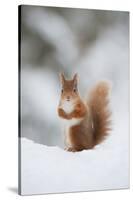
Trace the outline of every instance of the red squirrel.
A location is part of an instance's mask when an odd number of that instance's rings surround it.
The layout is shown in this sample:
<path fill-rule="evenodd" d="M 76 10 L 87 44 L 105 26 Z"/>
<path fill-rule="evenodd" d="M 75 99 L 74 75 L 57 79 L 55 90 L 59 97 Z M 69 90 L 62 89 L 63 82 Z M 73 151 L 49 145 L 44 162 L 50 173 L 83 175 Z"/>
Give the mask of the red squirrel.
<path fill-rule="evenodd" d="M 89 98 L 85 101 L 82 100 L 80 96 L 78 89 L 78 76 L 79 75 L 75 74 L 72 80 L 69 80 L 65 79 L 64 74 L 60 73 L 61 89 L 61 95 L 58 107 L 58 113 L 59 117 L 63 120 L 64 124 L 65 140 L 66 150 L 69 151 L 75 152 L 77 151 L 81 151 L 85 149 L 91 149 L 104 140 L 108 134 L 110 130 L 110 116 L 111 114 L 108 108 L 109 101 L 108 96 L 109 90 L 110 88 L 108 82 L 102 81 L 97 84 L 92 90 L 90 93 Z"/>

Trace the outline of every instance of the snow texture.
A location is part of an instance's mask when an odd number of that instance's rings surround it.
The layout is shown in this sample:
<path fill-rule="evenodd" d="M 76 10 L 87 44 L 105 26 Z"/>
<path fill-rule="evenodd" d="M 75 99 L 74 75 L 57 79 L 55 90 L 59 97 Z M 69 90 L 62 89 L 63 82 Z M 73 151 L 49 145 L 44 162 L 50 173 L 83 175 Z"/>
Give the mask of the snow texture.
<path fill-rule="evenodd" d="M 113 146 L 110 144 L 107 145 L 106 142 L 103 144 L 98 146 L 93 150 L 85 150 L 81 152 L 71 153 L 73 152 L 67 152 L 57 146 L 53 147 L 46 146 L 32 142 L 31 140 L 25 138 L 21 139 L 22 147 L 21 162 L 22 160 L 21 173 L 21 181 L 22 189 L 21 191 L 22 195 L 38 194 L 53 193 L 59 193 L 81 191 L 99 190 L 128 188 L 129 184 L 128 153 L 126 144 L 122 149 L 117 143 L 117 146 Z"/>

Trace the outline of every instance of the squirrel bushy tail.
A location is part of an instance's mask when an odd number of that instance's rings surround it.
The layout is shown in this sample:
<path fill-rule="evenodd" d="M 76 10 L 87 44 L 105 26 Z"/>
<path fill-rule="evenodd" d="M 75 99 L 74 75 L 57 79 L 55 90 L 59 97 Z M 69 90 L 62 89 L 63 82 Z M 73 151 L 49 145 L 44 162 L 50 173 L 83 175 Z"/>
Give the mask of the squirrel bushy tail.
<path fill-rule="evenodd" d="M 101 81 L 93 88 L 89 96 L 87 103 L 90 109 L 93 122 L 93 136 L 94 134 L 93 142 L 94 146 L 102 142 L 106 137 L 107 136 L 110 129 L 110 117 L 111 113 L 108 108 L 109 101 L 108 98 L 109 93 L 110 89 L 110 86 L 108 82 L 102 81 Z"/>

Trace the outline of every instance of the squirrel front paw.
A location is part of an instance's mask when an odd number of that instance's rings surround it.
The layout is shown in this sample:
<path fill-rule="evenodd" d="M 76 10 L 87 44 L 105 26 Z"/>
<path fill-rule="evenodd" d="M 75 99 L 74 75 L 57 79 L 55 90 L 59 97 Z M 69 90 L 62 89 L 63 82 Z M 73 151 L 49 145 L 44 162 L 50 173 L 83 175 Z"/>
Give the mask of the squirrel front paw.
<path fill-rule="evenodd" d="M 62 108 L 58 108 L 58 115 L 63 118 L 68 120 L 72 119 L 71 115 L 66 114 L 65 112 Z"/>

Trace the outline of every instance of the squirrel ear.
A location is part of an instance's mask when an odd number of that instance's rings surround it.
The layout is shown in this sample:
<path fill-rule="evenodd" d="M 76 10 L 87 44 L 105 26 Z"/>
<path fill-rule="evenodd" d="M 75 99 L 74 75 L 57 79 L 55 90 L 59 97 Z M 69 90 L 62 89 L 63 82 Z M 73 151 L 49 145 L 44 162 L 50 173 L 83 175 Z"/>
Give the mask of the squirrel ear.
<path fill-rule="evenodd" d="M 77 84 L 78 82 L 78 74 L 76 73 L 73 77 L 74 83 Z"/>
<path fill-rule="evenodd" d="M 59 74 L 61 83 L 63 84 L 65 80 L 64 74 L 62 73 Z"/>

